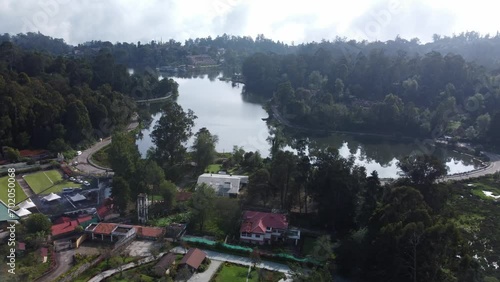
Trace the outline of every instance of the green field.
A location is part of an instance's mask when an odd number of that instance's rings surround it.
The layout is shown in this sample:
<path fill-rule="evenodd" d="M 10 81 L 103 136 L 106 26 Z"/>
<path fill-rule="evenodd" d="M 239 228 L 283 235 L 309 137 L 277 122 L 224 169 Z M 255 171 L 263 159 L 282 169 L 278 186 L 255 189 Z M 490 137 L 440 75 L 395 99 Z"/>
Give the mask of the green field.
<path fill-rule="evenodd" d="M 213 164 L 209 165 L 206 169 L 207 172 L 208 170 L 208 173 L 218 173 L 221 169 L 222 165 L 218 164 Z"/>
<path fill-rule="evenodd" d="M 7 188 L 8 182 L 8 176 L 0 178 L 0 200 L 7 204 L 8 196 L 8 186 Z M 16 186 L 15 185 L 16 193 L 16 203 L 18 203 L 26 199 L 27 197 L 23 190 L 22 189 L 17 182 L 15 182 Z"/>
<path fill-rule="evenodd" d="M 35 173 L 27 175 L 24 178 L 35 194 L 49 194 L 53 192 L 57 193 L 61 192 L 63 188 L 70 187 L 81 187 L 81 184 L 74 183 L 63 179 L 60 172 L 57 170 L 52 170 L 48 171 L 42 171 Z"/>
<path fill-rule="evenodd" d="M 241 266 L 233 264 L 228 263 L 224 263 L 218 272 L 215 276 L 211 281 L 214 282 L 225 282 L 242 281 L 246 281 L 248 273 L 248 266 Z M 276 282 L 285 276 L 284 274 L 277 272 L 270 271 L 262 269 L 252 269 L 250 273 L 249 282 L 255 282 L 259 281 L 259 276 L 261 276 L 263 281 L 267 281 Z"/>

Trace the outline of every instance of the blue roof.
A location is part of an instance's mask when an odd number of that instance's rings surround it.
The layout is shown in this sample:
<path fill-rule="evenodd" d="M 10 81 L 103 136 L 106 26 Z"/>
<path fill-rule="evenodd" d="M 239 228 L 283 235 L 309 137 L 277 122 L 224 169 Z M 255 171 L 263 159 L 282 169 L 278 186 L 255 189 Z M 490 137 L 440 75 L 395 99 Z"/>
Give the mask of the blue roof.
<path fill-rule="evenodd" d="M 20 218 L 17 214 L 13 213 L 13 212 L 9 214 L 9 209 L 7 205 L 1 200 L 0 201 L 0 222 L 12 220 L 19 220 Z"/>

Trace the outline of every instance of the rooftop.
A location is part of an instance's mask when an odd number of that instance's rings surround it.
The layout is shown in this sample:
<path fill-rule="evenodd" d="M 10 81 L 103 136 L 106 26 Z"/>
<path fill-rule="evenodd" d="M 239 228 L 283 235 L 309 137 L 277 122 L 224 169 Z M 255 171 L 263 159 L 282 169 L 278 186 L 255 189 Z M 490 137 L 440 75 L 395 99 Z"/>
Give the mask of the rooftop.
<path fill-rule="evenodd" d="M 258 233 L 262 234 L 266 233 L 266 228 L 283 229 L 288 229 L 288 222 L 284 214 L 275 213 L 271 213 L 252 211 L 245 211 L 243 215 L 243 221 L 239 232 Z"/>
<path fill-rule="evenodd" d="M 210 186 L 215 190 L 217 194 L 221 195 L 232 194 L 238 194 L 242 182 L 248 182 L 248 176 L 238 175 L 216 174 L 206 173 L 199 176 L 197 183 L 198 184 L 204 183 Z"/>
<path fill-rule="evenodd" d="M 66 217 L 62 217 L 55 221 L 55 222 L 59 222 L 59 223 L 52 226 L 51 229 L 52 236 L 56 236 L 64 234 L 73 232 L 77 226 L 78 226 L 86 222 L 88 222 L 92 220 L 92 216 L 89 216 L 91 215 L 79 218 L 72 220 L 70 218 Z"/>
<path fill-rule="evenodd" d="M 187 254 L 183 257 L 180 263 L 181 264 L 186 264 L 196 269 L 198 269 L 198 268 L 206 257 L 206 253 L 196 248 L 194 248 L 189 250 Z"/>

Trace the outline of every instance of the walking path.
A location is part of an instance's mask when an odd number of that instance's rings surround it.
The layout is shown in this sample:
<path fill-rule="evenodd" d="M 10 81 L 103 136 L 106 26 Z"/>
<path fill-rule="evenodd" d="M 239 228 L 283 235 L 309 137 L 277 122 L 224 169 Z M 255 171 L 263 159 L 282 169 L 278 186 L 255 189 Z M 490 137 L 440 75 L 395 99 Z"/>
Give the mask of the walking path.
<path fill-rule="evenodd" d="M 212 259 L 209 268 L 204 271 L 205 272 L 200 273 L 196 273 L 187 281 L 190 282 L 206 282 L 210 281 L 213 276 L 217 271 L 219 267 L 219 266 L 224 262 Z"/>
<path fill-rule="evenodd" d="M 244 257 L 228 254 L 213 251 L 209 250 L 205 250 L 201 249 L 208 255 L 206 256 L 212 260 L 228 262 L 240 265 L 248 266 L 252 266 L 254 264 L 249 257 Z M 286 274 L 287 278 L 286 280 L 281 280 L 280 282 L 288 281 L 292 281 L 289 276 L 290 276 L 290 268 L 286 265 L 278 263 L 267 261 L 262 261 L 256 265 L 257 268 L 261 268 L 273 271 L 281 272 Z M 185 254 L 185 249 L 181 247 L 175 247 L 170 251 L 179 254 Z M 201 281 L 200 279 L 196 281 Z"/>
<path fill-rule="evenodd" d="M 88 281 L 89 282 L 97 282 L 102 281 L 102 280 L 120 272 L 120 271 L 124 271 L 153 261 L 167 253 L 160 253 L 157 257 L 153 256 L 151 256 L 141 259 L 136 262 L 132 262 L 121 266 L 121 267 L 105 271 L 95 276 Z"/>
<path fill-rule="evenodd" d="M 246 266 L 252 266 L 253 264 L 250 258 L 244 257 L 207 250 L 203 250 L 211 260 L 211 263 L 208 269 L 204 272 L 193 275 L 188 281 L 191 282 L 208 282 L 216 272 L 221 264 L 224 262 L 228 262 Z M 146 257 L 136 262 L 129 263 L 117 268 L 105 271 L 91 278 L 88 282 L 99 282 L 109 277 L 118 273 L 153 261 L 162 257 L 165 253 L 160 253 L 157 257 L 153 256 Z M 282 279 L 278 282 L 292 282 L 290 275 L 290 269 L 288 266 L 281 264 L 267 261 L 263 261 L 255 266 L 255 267 L 285 273 L 287 279 Z M 169 252 L 180 254 L 185 254 L 186 252 L 184 248 L 180 247 L 175 247 Z"/>

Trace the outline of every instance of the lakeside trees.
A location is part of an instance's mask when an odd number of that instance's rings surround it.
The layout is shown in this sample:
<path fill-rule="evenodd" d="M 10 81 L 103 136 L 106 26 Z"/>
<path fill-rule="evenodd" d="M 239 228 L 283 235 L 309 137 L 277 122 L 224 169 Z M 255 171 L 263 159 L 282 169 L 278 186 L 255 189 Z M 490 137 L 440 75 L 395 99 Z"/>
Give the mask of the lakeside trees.
<path fill-rule="evenodd" d="M 84 58 L 56 57 L 43 53 L 23 50 L 10 42 L 1 42 L 0 47 L 0 144 L 20 149 L 31 148 L 47 148 L 60 152 L 71 148 L 82 148 L 99 138 L 109 136 L 116 130 L 127 126 L 133 114 L 136 110 L 136 106 L 132 99 L 137 91 L 141 91 L 144 98 L 161 94 L 166 91 L 177 93 L 177 84 L 171 80 L 158 81 L 157 77 L 146 74 L 135 74 L 130 76 L 123 65 L 118 65 L 110 54 L 104 51 L 97 53 L 94 57 Z M 147 87 L 142 87 L 134 82 L 148 80 Z"/>
<path fill-rule="evenodd" d="M 491 141 L 496 140 L 492 132 L 493 118 L 498 111 L 500 96 L 496 74 L 485 69 L 472 62 L 466 62 L 459 54 L 442 54 L 435 51 L 423 54 L 407 53 L 401 50 L 397 53 L 388 45 L 374 48 L 360 47 L 363 52 L 355 53 L 352 58 L 341 52 L 342 46 L 341 42 L 321 44 L 314 53 L 302 50 L 292 55 L 280 55 L 269 53 L 257 53 L 250 56 L 244 61 L 242 69 L 246 81 L 245 90 L 248 95 L 255 95 L 270 101 L 271 109 L 275 108 L 280 116 L 300 128 L 327 130 L 359 131 L 408 136 L 437 138 L 445 135 L 472 140 Z"/>

